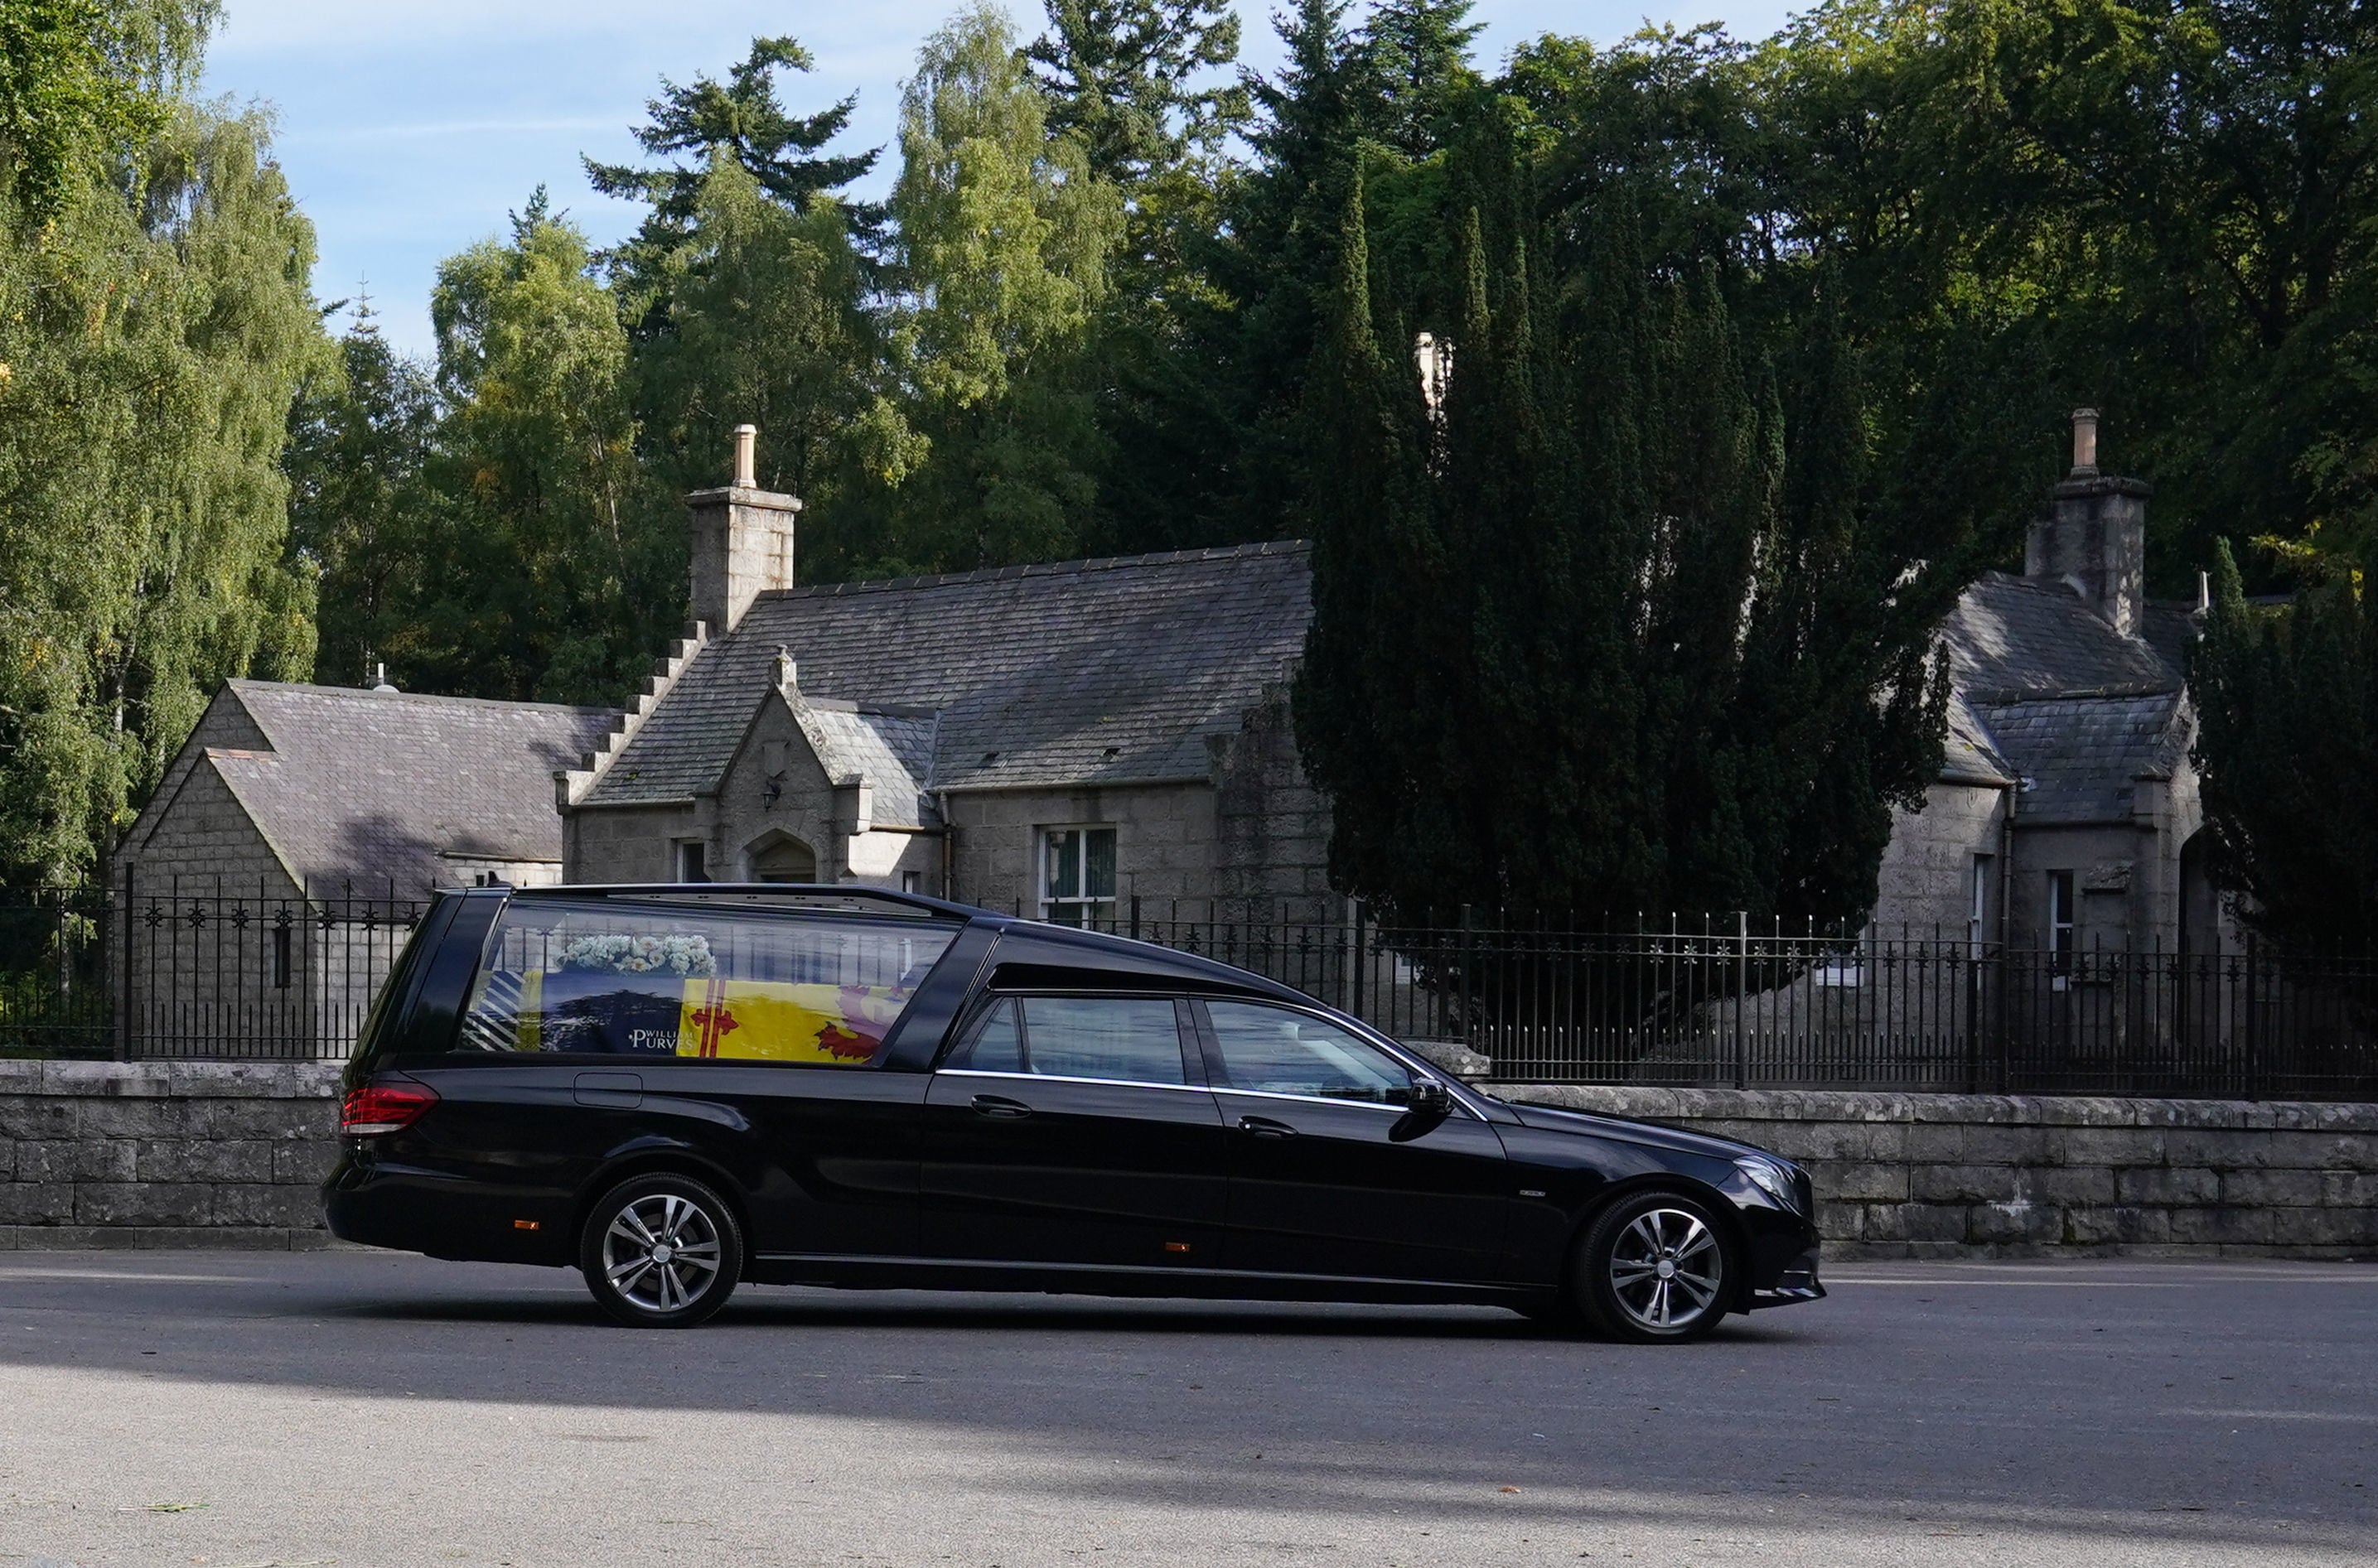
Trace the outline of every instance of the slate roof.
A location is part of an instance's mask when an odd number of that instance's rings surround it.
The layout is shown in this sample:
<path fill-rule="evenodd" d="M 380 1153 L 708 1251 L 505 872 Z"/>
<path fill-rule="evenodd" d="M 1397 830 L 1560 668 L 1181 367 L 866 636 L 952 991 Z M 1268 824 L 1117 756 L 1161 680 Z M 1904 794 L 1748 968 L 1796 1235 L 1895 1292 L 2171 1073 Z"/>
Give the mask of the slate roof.
<path fill-rule="evenodd" d="M 915 828 L 938 825 L 941 818 L 929 794 L 938 716 L 931 712 L 804 698 L 795 710 L 830 782 L 857 774 L 874 785 L 871 820 L 883 825 Z"/>
<path fill-rule="evenodd" d="M 2176 694 L 2156 694 L 2137 697 L 2046 699 L 1991 705 L 1982 712 L 1994 744 L 2025 782 L 2017 813 L 2023 823 L 2095 823 L 2127 820 L 2132 812 L 2135 783 L 2142 779 L 2168 779 L 2186 748 L 2187 730 Z"/>
<path fill-rule="evenodd" d="M 2016 780 L 2013 765 L 2000 756 L 1987 726 L 1961 693 L 1952 689 L 1940 776 L 1952 782 L 2000 786 Z"/>
<path fill-rule="evenodd" d="M 2180 668 L 2148 641 L 2121 636 L 2064 583 L 1990 572 L 1970 586 L 1943 623 L 1942 635 L 1951 652 L 1954 686 L 1977 703 L 2026 697 L 2138 694 L 2177 691 L 2183 683 Z"/>
<path fill-rule="evenodd" d="M 2120 636 L 2062 582 L 1989 573 L 1971 586 L 1941 627 L 1955 686 L 1942 776 L 1956 782 L 2023 784 L 2017 820 L 2026 824 L 2075 824 L 2126 820 L 2140 779 L 2168 779 L 2184 757 L 2193 724 L 2185 701 L 2184 656 L 2195 627 L 2186 606 L 2149 604 L 2139 639 Z"/>
<path fill-rule="evenodd" d="M 684 799 L 715 788 L 744 735 L 757 694 L 771 687 L 777 647 L 789 650 L 800 688 L 871 707 L 938 713 L 930 736 L 869 723 L 875 743 L 847 732 L 837 744 L 883 745 L 923 789 L 1098 785 L 1207 776 L 1207 736 L 1232 731 L 1298 658 L 1311 613 L 1309 546 L 1289 542 L 779 591 L 761 595 L 734 630 L 707 643 L 582 800 L 593 807 Z"/>
<path fill-rule="evenodd" d="M 498 701 L 235 679 L 228 687 L 269 742 L 270 750 L 210 748 L 208 759 L 294 876 L 309 888 L 329 888 L 352 880 L 359 892 L 378 890 L 392 878 L 400 893 L 461 880 L 452 855 L 483 859 L 560 862 L 561 821 L 554 807 L 552 775 L 597 744 L 617 715 L 606 709 Z"/>

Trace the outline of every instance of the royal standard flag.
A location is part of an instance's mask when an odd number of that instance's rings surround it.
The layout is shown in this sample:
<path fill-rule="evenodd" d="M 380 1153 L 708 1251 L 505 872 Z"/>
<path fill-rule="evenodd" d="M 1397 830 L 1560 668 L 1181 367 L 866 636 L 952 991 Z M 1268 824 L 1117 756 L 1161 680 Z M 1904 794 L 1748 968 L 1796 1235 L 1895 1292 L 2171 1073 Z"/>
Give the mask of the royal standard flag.
<path fill-rule="evenodd" d="M 858 1065 L 871 1061 L 907 1004 L 909 993 L 898 987 L 800 984 L 715 977 L 685 981 L 676 1054 L 706 1059 L 758 1059 Z"/>

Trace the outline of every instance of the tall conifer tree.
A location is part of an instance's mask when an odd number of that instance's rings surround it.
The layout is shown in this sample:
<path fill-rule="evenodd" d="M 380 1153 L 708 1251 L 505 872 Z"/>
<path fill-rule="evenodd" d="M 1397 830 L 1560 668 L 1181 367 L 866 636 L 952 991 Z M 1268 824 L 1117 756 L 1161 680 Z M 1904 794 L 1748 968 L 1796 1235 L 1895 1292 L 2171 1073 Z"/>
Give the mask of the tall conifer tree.
<path fill-rule="evenodd" d="M 1306 508 L 1316 543 L 1315 621 L 1296 698 L 1306 764 L 1334 802 L 1333 874 L 1401 918 L 1465 903 L 1543 914 L 1731 909 L 1834 924 L 1865 917 L 1894 805 L 1916 806 L 1937 766 L 1947 688 L 1929 644 L 1959 569 L 1916 561 L 1893 521 L 1870 506 L 1855 369 L 1820 324 L 1791 358 L 1801 420 L 1787 429 L 1767 374 L 1743 345 L 1714 273 L 1677 278 L 1643 255 L 1639 224 L 1622 193 L 1583 227 L 1583 252 L 1552 262 L 1513 134 L 1489 120 L 1458 148 L 1436 209 L 1415 217 L 1416 186 L 1403 191 L 1394 217 L 1460 235 L 1458 293 L 1366 246 L 1381 210 L 1350 212 L 1329 356 L 1316 364 L 1310 399 L 1326 443 Z M 1427 331 L 1442 392 L 1432 412 L 1413 360 L 1415 329 Z"/>

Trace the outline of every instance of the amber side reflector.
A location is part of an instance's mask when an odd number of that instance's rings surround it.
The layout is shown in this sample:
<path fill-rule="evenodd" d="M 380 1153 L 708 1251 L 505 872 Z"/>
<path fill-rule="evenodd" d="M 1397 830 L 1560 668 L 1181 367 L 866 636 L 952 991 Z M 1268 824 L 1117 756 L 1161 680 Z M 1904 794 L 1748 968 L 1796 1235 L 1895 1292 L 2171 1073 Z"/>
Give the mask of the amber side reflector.
<path fill-rule="evenodd" d="M 516 1219 L 513 1224 L 515 1229 L 526 1231 L 536 1231 L 540 1227 L 540 1222 L 528 1219 Z"/>
<path fill-rule="evenodd" d="M 1191 1250 L 1191 1245 L 1184 1241 L 1166 1241 L 1163 1250 L 1169 1253 L 1188 1253 Z"/>

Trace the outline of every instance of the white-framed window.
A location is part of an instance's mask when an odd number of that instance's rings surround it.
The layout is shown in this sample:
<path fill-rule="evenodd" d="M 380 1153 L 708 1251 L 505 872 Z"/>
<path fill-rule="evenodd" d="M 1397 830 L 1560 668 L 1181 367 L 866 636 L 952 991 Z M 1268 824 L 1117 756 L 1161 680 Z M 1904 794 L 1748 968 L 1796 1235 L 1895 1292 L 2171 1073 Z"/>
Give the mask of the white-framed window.
<path fill-rule="evenodd" d="M 1116 830 L 1111 826 L 1047 827 L 1040 830 L 1041 856 L 1039 917 L 1056 924 L 1110 928 L 1114 925 L 1116 900 Z"/>
<path fill-rule="evenodd" d="M 2072 968 L 2076 941 L 2074 872 L 2069 870 L 2048 871 L 2048 911 L 2047 930 L 2054 989 L 2065 989 Z"/>
<path fill-rule="evenodd" d="M 901 872 L 901 890 L 904 893 L 916 894 L 921 892 L 921 873 L 912 869 Z"/>
<path fill-rule="evenodd" d="M 704 842 L 697 840 L 678 841 L 673 847 L 673 880 L 681 883 L 703 883 L 710 880 L 706 868 L 706 853 Z"/>

